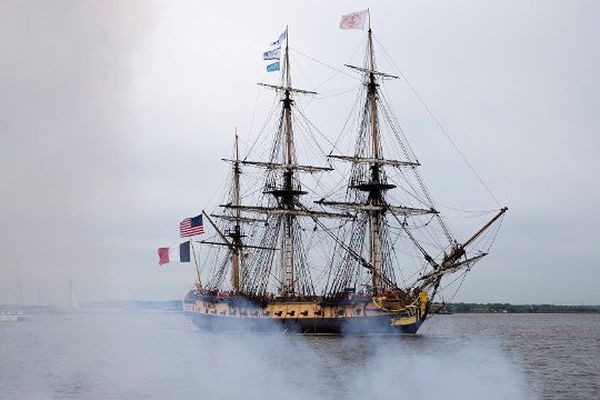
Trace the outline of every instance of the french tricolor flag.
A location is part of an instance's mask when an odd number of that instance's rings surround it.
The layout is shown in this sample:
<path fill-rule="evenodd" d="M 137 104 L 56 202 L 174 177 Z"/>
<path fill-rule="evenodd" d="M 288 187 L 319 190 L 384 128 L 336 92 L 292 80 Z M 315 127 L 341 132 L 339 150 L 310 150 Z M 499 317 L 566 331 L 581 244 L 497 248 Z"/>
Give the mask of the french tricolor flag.
<path fill-rule="evenodd" d="M 179 245 L 179 262 L 183 263 L 190 262 L 190 240 L 184 242 Z M 170 262 L 170 251 L 173 250 L 169 247 L 160 247 L 158 249 L 159 265 L 166 264 Z"/>

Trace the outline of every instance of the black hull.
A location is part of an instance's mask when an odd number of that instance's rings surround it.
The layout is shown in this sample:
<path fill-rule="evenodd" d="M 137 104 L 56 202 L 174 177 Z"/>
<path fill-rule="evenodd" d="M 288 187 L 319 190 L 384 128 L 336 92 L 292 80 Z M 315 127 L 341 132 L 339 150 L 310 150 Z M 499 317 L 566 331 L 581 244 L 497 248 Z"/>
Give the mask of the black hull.
<path fill-rule="evenodd" d="M 413 324 L 402 326 L 391 326 L 391 315 L 385 315 L 373 317 L 304 318 L 288 318 L 284 319 L 264 318 L 244 318 L 223 316 L 193 312 L 185 312 L 197 328 L 204 331 L 219 332 L 276 332 L 302 334 L 335 334 L 348 335 L 383 334 L 415 334 L 423 322 L 420 320 Z"/>

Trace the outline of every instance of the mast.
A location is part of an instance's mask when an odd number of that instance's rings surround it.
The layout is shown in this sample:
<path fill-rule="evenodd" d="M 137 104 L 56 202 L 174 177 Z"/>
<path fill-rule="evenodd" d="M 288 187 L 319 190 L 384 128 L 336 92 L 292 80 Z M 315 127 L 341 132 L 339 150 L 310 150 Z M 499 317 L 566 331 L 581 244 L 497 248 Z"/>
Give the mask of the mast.
<path fill-rule="evenodd" d="M 393 271 L 385 253 L 391 244 L 386 238 L 386 214 L 399 215 L 406 217 L 414 215 L 437 214 L 434 208 L 419 208 L 389 204 L 386 200 L 386 191 L 396 188 L 395 184 L 389 183 L 384 166 L 392 166 L 396 168 L 416 168 L 420 163 L 410 160 L 389 160 L 384 158 L 381 137 L 379 114 L 379 79 L 393 79 L 399 77 L 376 70 L 375 55 L 369 16 L 366 65 L 359 67 L 346 64 L 349 68 L 357 71 L 363 75 L 363 83 L 366 87 L 366 97 L 363 108 L 362 120 L 357 140 L 354 156 L 336 155 L 332 154 L 328 157 L 352 163 L 351 174 L 348 188 L 353 190 L 346 202 L 319 200 L 318 204 L 357 211 L 364 216 L 364 225 L 356 227 L 365 233 L 364 239 L 368 253 L 365 260 L 358 260 L 362 266 L 367 268 L 371 275 L 371 291 L 373 296 L 381 296 L 385 288 L 397 289 L 393 275 Z M 331 288 L 338 290 L 351 283 L 340 273 L 340 282 Z M 355 242 L 355 246 L 363 242 L 363 238 Z M 360 253 L 359 246 L 352 251 Z"/>
<path fill-rule="evenodd" d="M 377 94 L 377 84 L 375 80 L 374 69 L 374 52 L 372 40 L 372 32 L 370 26 L 370 16 L 369 19 L 368 40 L 369 62 L 369 78 L 367 95 L 370 108 L 370 120 L 372 155 L 375 160 L 380 159 L 380 150 L 378 124 L 378 113 L 376 100 Z M 373 267 L 372 274 L 372 291 L 375 296 L 380 294 L 382 287 L 382 254 L 380 220 L 380 211 L 373 210 L 369 212 L 370 242 L 370 260 Z M 373 188 L 369 193 L 369 203 L 374 204 L 381 204 L 382 194 L 378 187 L 380 180 L 380 166 L 376 161 L 370 165 Z"/>
<path fill-rule="evenodd" d="M 294 284 L 294 245 L 293 240 L 294 234 L 293 230 L 294 214 L 286 214 L 283 219 L 282 252 L 283 285 L 282 294 L 287 297 L 292 297 L 295 295 Z M 289 58 L 289 29 L 286 39 L 284 58 L 284 96 L 283 101 L 284 125 L 284 133 L 285 137 L 284 146 L 285 162 L 290 168 L 293 164 L 293 136 L 291 120 L 291 112 L 292 100 L 290 95 L 291 81 Z M 284 190 L 285 194 L 282 198 L 282 207 L 289 210 L 294 208 L 293 173 L 293 169 L 289 168 L 284 173 Z"/>
<path fill-rule="evenodd" d="M 80 305 L 75 291 L 72 279 L 70 273 L 69 276 L 69 311 L 72 312 L 77 312 L 81 311 Z"/>
<path fill-rule="evenodd" d="M 239 164 L 239 152 L 237 127 L 235 131 L 234 151 L 233 176 L 234 180 L 233 201 L 234 205 L 239 208 L 234 208 L 235 224 L 232 231 L 228 234 L 232 238 L 233 246 L 231 250 L 231 261 L 232 265 L 231 276 L 231 282 L 233 289 L 236 294 L 240 292 L 240 265 L 241 237 L 242 237 L 240 223 L 241 211 L 239 207 L 241 202 L 240 197 L 240 176 L 241 172 Z"/>
<path fill-rule="evenodd" d="M 199 243 L 223 246 L 227 246 L 229 251 L 228 255 L 231 265 L 231 271 L 230 280 L 233 292 L 238 295 L 241 291 L 242 271 L 241 260 L 242 262 L 241 252 L 244 247 L 255 247 L 253 246 L 246 246 L 241 240 L 247 236 L 242 232 L 241 225 L 244 222 L 253 222 L 257 220 L 242 217 L 243 208 L 241 204 L 241 187 L 240 183 L 241 167 L 242 162 L 239 156 L 239 139 L 236 126 L 234 137 L 233 159 L 223 159 L 224 161 L 231 162 L 232 170 L 233 184 L 230 201 L 227 205 L 221 206 L 229 209 L 229 213 L 221 214 L 213 214 L 212 216 L 227 221 L 227 228 L 222 232 L 207 214 L 203 210 L 203 214 L 214 228 L 222 242 L 216 242 L 208 240 L 204 240 Z M 200 274 L 198 270 L 198 279 L 200 282 Z"/>
<path fill-rule="evenodd" d="M 347 244 L 339 244 L 349 257 L 341 259 L 334 277 L 328 285 L 327 295 L 334 300 L 344 288 L 357 283 L 353 265 L 347 260 L 351 258 L 356 263 L 371 272 L 371 290 L 373 296 L 384 296 L 387 288 L 408 296 L 426 288 L 432 286 L 434 296 L 442 276 L 470 266 L 485 256 L 487 252 L 482 252 L 476 255 L 468 255 L 465 248 L 474 241 L 499 220 L 506 211 L 505 207 L 463 244 L 459 244 L 451 235 L 435 206 L 417 171 L 420 164 L 407 150 L 390 119 L 389 112 L 384 104 L 380 104 L 379 79 L 397 79 L 397 76 L 378 71 L 376 69 L 373 39 L 369 15 L 369 20 L 365 66 L 344 65 L 361 73 L 363 77 L 363 83 L 367 88 L 354 155 L 329 154 L 329 158 L 352 163 L 348 189 L 354 189 L 346 192 L 346 201 L 334 201 L 322 199 L 315 203 L 353 211 L 360 216 L 357 223 L 352 225 L 352 233 Z M 434 271 L 421 276 L 415 284 L 407 288 L 401 288 L 397 286 L 392 266 L 393 258 L 390 254 L 394 249 L 389 237 L 388 214 L 398 222 L 401 231 L 418 250 Z M 440 262 L 435 261 L 411 232 L 407 222 L 408 217 L 421 217 L 429 214 L 436 218 L 450 243 L 450 253 L 446 254 Z M 416 181 L 416 186 L 424 195 L 424 200 L 419 200 L 419 196 L 414 196 L 425 208 L 413 207 L 408 204 L 388 204 L 387 191 L 396 188 L 395 184 L 389 182 L 386 167 L 399 169 L 412 170 Z M 397 160 L 386 159 L 384 155 L 378 107 L 382 107 L 382 115 L 399 141 L 405 156 L 405 160 Z M 408 180 L 405 189 L 415 190 Z M 363 244 L 368 245 L 363 259 Z"/>
<path fill-rule="evenodd" d="M 262 234 L 261 245 L 252 247 L 270 251 L 272 253 L 263 253 L 264 262 L 251 264 L 248 271 L 242 271 L 241 287 L 245 294 L 260 296 L 266 295 L 271 276 L 276 277 L 279 295 L 288 298 L 315 293 L 307 261 L 300 252 L 303 248 L 302 243 L 302 232 L 299 226 L 299 217 L 323 218 L 349 218 L 350 214 L 318 211 L 307 208 L 300 202 L 300 197 L 308 192 L 303 190 L 299 174 L 331 171 L 333 168 L 300 164 L 297 160 L 292 112 L 295 106 L 293 95 L 298 94 L 308 95 L 317 93 L 292 87 L 289 47 L 289 32 L 286 26 L 286 38 L 283 44 L 282 73 L 279 85 L 257 83 L 261 86 L 277 91 L 281 102 L 280 117 L 274 142 L 268 161 L 244 160 L 224 160 L 235 164 L 266 169 L 266 179 L 262 193 L 271 195 L 267 204 L 241 205 L 234 200 L 220 207 L 247 212 L 266 214 L 268 219 L 263 222 L 273 227 Z M 273 262 L 278 262 L 277 273 L 272 273 Z M 279 250 L 280 259 L 276 261 L 273 251 Z M 239 218 L 242 223 L 244 218 Z"/>
<path fill-rule="evenodd" d="M 250 162 L 240 159 L 239 146 L 239 138 L 236 126 L 234 140 L 233 159 L 221 159 L 232 164 L 232 169 L 233 185 L 230 200 L 227 204 L 219 205 L 230 212 L 221 214 L 211 214 L 211 216 L 227 221 L 228 224 L 226 229 L 222 230 L 214 223 L 208 214 L 203 210 L 203 214 L 214 228 L 218 235 L 221 241 L 202 240 L 202 244 L 222 246 L 228 247 L 229 251 L 228 255 L 231 265 L 231 271 L 230 280 L 233 291 L 236 295 L 242 293 L 247 294 L 244 285 L 244 280 L 248 278 L 249 273 L 244 267 L 243 263 L 242 250 L 248 248 L 273 251 L 277 249 L 271 247 L 248 245 L 243 240 L 246 236 L 241 227 L 243 223 L 247 223 L 266 222 L 267 221 L 242 216 L 242 212 L 250 210 L 252 212 L 253 207 L 243 206 L 241 199 L 241 177 L 242 171 L 241 166 L 246 164 L 253 165 L 255 162 Z M 261 166 L 280 166 L 280 164 L 264 163 L 257 163 Z M 209 281 L 209 286 L 212 285 Z"/>

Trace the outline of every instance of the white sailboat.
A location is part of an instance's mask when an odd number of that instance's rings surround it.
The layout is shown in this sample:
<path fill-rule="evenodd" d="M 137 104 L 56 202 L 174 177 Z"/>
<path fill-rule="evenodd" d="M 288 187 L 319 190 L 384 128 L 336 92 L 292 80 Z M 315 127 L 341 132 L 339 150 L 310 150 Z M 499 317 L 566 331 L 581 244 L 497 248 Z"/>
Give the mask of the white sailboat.
<path fill-rule="evenodd" d="M 69 278 L 69 299 L 70 301 L 68 311 L 71 313 L 76 313 L 81 312 L 81 308 L 78 299 L 77 295 L 74 288 L 73 283 L 71 278 Z"/>
<path fill-rule="evenodd" d="M 17 302 L 18 306 L 16 310 L 5 310 L 0 312 L 0 322 L 15 322 L 24 321 L 30 318 L 22 310 L 24 303 L 24 297 L 23 286 L 19 267 L 17 264 L 16 269 L 18 292 L 18 300 Z"/>
<path fill-rule="evenodd" d="M 64 311 L 65 318 L 69 319 L 74 317 L 77 314 L 81 312 L 81 307 L 71 278 L 69 275 L 68 288 L 68 296 L 66 305 Z"/>

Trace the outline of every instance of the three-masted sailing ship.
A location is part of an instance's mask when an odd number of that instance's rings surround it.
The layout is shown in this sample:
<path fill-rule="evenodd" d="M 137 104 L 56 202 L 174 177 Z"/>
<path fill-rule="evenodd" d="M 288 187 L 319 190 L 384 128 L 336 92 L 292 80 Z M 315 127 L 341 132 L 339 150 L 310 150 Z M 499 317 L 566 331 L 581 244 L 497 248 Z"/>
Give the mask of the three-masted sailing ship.
<path fill-rule="evenodd" d="M 364 66 L 347 65 L 362 81 L 360 93 L 353 154 L 336 154 L 337 147 L 322 158 L 324 166 L 309 165 L 298 159 L 296 132 L 294 122 L 304 114 L 295 104 L 295 96 L 315 94 L 292 86 L 288 37 L 285 37 L 281 85 L 260 84 L 275 91 L 278 97 L 278 111 L 273 138 L 266 161 L 239 157 L 237 132 L 235 137 L 234 156 L 226 161 L 231 164 L 231 190 L 219 213 L 202 213 L 216 234 L 212 240 L 201 240 L 201 244 L 215 250 L 214 257 L 207 258 L 207 278 L 203 280 L 199 274 L 194 288 L 187 293 L 184 300 L 185 314 L 201 329 L 220 331 L 264 331 L 279 330 L 302 333 L 415 333 L 428 316 L 444 277 L 470 268 L 489 253 L 473 247 L 491 232 L 495 235 L 506 208 L 498 209 L 492 218 L 465 241 L 456 240 L 435 205 L 419 173 L 420 164 L 412 152 L 382 92 L 382 81 L 398 77 L 376 70 L 373 35 L 369 26 Z M 334 163 L 344 180 L 340 187 L 312 201 L 304 200 L 314 194 L 305 183 L 305 177 L 332 173 Z M 263 180 L 257 201 L 249 203 L 244 200 L 242 172 L 247 169 L 260 169 Z M 317 270 L 321 272 L 320 287 L 315 284 Z M 309 247 L 304 240 L 304 235 L 313 235 Z M 317 246 L 324 248 L 320 254 L 311 251 Z M 435 225 L 437 234 L 430 233 Z"/>

